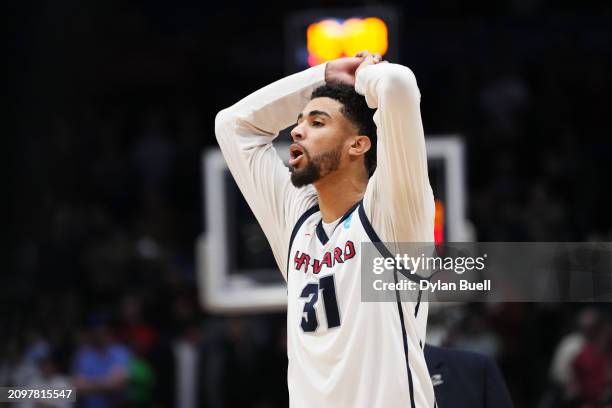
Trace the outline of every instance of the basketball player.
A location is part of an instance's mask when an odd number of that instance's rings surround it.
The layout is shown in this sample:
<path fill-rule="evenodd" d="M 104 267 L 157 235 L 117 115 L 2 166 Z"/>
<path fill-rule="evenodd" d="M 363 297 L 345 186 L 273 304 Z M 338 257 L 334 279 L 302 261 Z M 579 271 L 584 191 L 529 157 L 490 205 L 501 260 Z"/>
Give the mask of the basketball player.
<path fill-rule="evenodd" d="M 420 114 L 420 95 L 413 72 L 406 67 L 381 61 L 380 56 L 363 52 L 354 57 L 342 58 L 313 67 L 275 82 L 253 93 L 217 115 L 215 126 L 217 139 L 232 174 L 264 231 L 288 286 L 287 331 L 289 397 L 291 407 L 391 408 L 398 407 L 435 407 L 434 392 L 422 350 L 425 339 L 427 304 L 416 302 L 360 302 L 360 243 L 385 241 L 404 242 L 433 242 L 434 220 L 434 200 L 428 177 L 424 135 Z M 281 130 L 292 125 L 289 170 L 277 155 L 272 142 Z"/>

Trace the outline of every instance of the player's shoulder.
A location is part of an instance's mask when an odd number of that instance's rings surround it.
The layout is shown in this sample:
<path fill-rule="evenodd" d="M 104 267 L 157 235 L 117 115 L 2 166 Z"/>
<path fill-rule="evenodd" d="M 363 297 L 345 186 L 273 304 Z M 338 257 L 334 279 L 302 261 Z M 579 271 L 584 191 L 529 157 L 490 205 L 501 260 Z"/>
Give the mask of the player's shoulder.
<path fill-rule="evenodd" d="M 309 185 L 299 189 L 295 188 L 295 192 L 292 200 L 288 200 L 286 204 L 287 223 L 291 229 L 304 214 L 315 212 L 312 208 L 318 208 L 318 198 L 315 188 Z"/>

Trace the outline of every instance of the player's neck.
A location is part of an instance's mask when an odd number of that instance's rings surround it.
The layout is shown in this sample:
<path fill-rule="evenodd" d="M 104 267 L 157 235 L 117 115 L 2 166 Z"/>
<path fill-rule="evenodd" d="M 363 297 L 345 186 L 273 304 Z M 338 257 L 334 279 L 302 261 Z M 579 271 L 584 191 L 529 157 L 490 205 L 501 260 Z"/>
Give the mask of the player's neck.
<path fill-rule="evenodd" d="M 342 174 L 335 173 L 327 175 L 324 179 L 317 182 L 314 186 L 317 190 L 319 207 L 322 214 L 323 221 L 328 223 L 336 220 L 341 217 L 357 202 L 364 196 L 367 185 L 367 180 L 364 181 L 353 175 L 347 177 L 346 173 Z"/>

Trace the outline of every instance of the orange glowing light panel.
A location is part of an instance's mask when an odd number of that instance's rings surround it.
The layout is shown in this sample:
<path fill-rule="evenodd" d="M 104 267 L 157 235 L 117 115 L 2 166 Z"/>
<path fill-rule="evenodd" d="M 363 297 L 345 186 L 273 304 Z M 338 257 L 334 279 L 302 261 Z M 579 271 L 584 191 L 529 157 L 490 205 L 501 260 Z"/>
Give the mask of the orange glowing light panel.
<path fill-rule="evenodd" d="M 388 26 L 382 19 L 374 17 L 366 18 L 350 18 L 345 20 L 325 19 L 309 25 L 307 31 L 308 64 L 312 66 L 344 56 L 353 56 L 357 53 L 364 50 L 384 56 L 388 49 Z"/>

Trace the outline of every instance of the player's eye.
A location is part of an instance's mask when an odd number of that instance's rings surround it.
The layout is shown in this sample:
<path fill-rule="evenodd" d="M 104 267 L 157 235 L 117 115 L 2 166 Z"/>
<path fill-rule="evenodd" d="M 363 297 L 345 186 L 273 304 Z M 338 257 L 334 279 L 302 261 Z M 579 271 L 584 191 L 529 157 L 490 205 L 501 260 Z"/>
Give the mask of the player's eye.
<path fill-rule="evenodd" d="M 323 126 L 323 123 L 319 121 L 315 121 L 317 120 L 313 121 L 311 122 L 313 123 L 311 123 L 313 127 L 318 127 Z"/>

